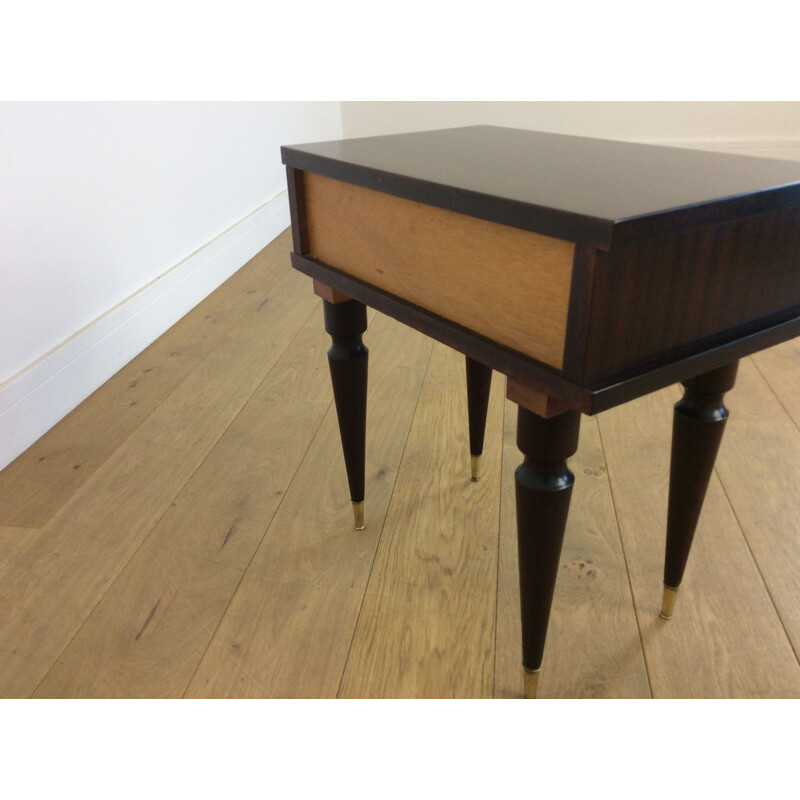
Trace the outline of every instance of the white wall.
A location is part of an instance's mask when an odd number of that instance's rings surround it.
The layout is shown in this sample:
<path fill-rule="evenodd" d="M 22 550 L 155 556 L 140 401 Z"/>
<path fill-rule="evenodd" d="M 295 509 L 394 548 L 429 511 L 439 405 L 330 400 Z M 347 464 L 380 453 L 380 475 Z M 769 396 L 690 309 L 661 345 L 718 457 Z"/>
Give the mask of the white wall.
<path fill-rule="evenodd" d="M 464 125 L 489 124 L 603 138 L 685 145 L 711 149 L 724 149 L 778 158 L 800 159 L 800 102 L 455 102 L 342 102 L 343 135 L 347 138 Z"/>
<path fill-rule="evenodd" d="M 0 469 L 162 333 L 289 225 L 285 170 L 280 162 L 279 145 L 341 137 L 341 119 L 339 102 L 205 103 L 0 103 Z"/>

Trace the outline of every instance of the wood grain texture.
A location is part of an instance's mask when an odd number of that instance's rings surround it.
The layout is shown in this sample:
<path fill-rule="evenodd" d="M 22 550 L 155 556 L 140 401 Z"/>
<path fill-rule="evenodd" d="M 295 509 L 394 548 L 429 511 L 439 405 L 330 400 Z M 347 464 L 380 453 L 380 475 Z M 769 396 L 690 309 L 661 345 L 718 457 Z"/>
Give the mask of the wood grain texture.
<path fill-rule="evenodd" d="M 612 377 L 696 353 L 786 319 L 796 317 L 800 306 L 800 208 L 795 207 L 684 233 L 670 238 L 658 237 L 622 246 L 596 258 L 583 381 L 587 386 L 608 382 Z"/>
<path fill-rule="evenodd" d="M 466 421 L 453 422 L 455 403 L 466 409 L 461 356 L 445 369 L 428 372 L 423 403 L 417 402 L 432 343 L 404 326 L 376 316 L 364 339 L 372 351 L 366 531 L 354 533 L 324 354 L 328 342 L 309 280 L 296 276 L 245 295 L 246 314 L 166 397 L 161 382 L 139 383 L 139 400 L 152 414 L 120 441 L 111 427 L 107 459 L 87 479 L 73 485 L 71 469 L 30 476 L 30 497 L 61 497 L 45 527 L 0 526 L 0 696 L 115 696 L 334 697 L 345 674 L 355 694 L 385 696 L 401 685 L 398 674 L 374 669 L 382 656 L 349 658 L 357 622 L 379 644 L 382 624 L 392 624 L 412 645 L 414 683 L 423 694 L 481 694 L 515 698 L 521 692 L 513 472 L 521 457 L 514 442 L 515 413 L 505 415 L 504 472 L 478 516 L 500 503 L 500 525 L 468 519 L 472 505 L 462 511 L 473 540 L 446 526 L 440 510 L 456 502 L 461 479 L 468 502 L 497 475 L 489 463 L 480 484 L 470 484 Z M 731 414 L 673 621 L 658 620 L 664 552 L 670 423 L 678 388 L 583 421 L 580 448 L 570 463 L 576 479 L 540 687 L 544 697 L 648 697 L 673 697 L 798 697 L 796 612 L 800 502 L 797 427 L 791 411 L 800 407 L 795 343 L 787 343 L 743 363 L 736 389 L 726 397 Z M 398 515 L 415 519 L 415 528 L 395 530 L 392 550 L 398 575 L 420 575 L 438 588 L 426 594 L 415 585 L 404 599 L 401 582 L 383 605 L 365 601 L 385 516 Z M 465 623 L 460 607 L 475 607 L 485 553 L 479 542 L 497 552 L 496 596 L 489 592 L 472 623 Z M 444 679 L 453 657 L 426 644 L 447 641 L 455 619 L 464 626 L 455 661 L 477 654 L 466 675 Z M 88 429 L 101 440 L 115 401 L 112 393 L 98 397 L 97 425 L 75 426 L 58 447 L 77 447 Z M 197 328 L 177 325 L 157 343 L 166 353 L 191 349 Z M 236 279 L 225 284 L 208 300 L 225 307 L 243 287 Z M 446 574 L 460 562 L 458 547 L 477 559 L 464 578 Z M 496 620 L 488 667 L 483 632 L 487 613 Z M 425 419 L 429 437 L 408 435 L 414 413 Z M 495 449 L 500 425 L 494 404 L 486 432 Z M 449 592 L 466 578 L 476 597 L 458 600 Z M 134 383 L 142 365 L 133 363 L 119 373 L 122 386 Z M 410 504 L 432 490 L 443 497 L 416 510 Z M 614 544 L 617 508 L 625 546 Z M 392 612 L 371 620 L 368 607 Z M 450 425 L 462 441 L 449 441 Z M 284 258 L 281 278 L 292 273 Z M 491 393 L 502 401 L 502 384 Z"/>
<path fill-rule="evenodd" d="M 32 695 L 41 698 L 169 698 L 180 697 L 204 653 L 215 628 L 227 608 L 231 595 L 241 579 L 241 571 L 180 553 L 156 548 L 149 541 L 135 554 Z"/>
<path fill-rule="evenodd" d="M 28 569 L 32 562 L 41 556 L 37 553 L 37 548 L 42 535 L 41 529 L 25 528 L 18 528 L 3 526 L 0 529 L 0 574 L 11 574 L 15 571 Z M 2 580 L 0 580 L 0 618 L 14 614 L 12 598 Z M 0 649 L 4 645 L 0 639 Z"/>
<path fill-rule="evenodd" d="M 363 338 L 374 355 L 368 391 L 366 467 L 366 527 L 364 531 L 354 531 L 338 428 L 333 408 L 328 412 L 318 432 L 313 446 L 306 455 L 279 510 L 250 565 L 249 572 L 264 581 L 302 579 L 311 582 L 329 582 L 341 586 L 366 585 L 376 546 L 384 526 L 384 517 L 394 492 L 398 466 L 403 456 L 409 429 L 431 353 L 432 342 L 388 318 L 378 314 Z M 353 546 L 358 557 L 353 559 Z"/>
<path fill-rule="evenodd" d="M 553 369 L 531 358 L 475 334 L 461 326 L 429 313 L 384 291 L 326 265 L 317 260 L 291 253 L 291 264 L 299 271 L 315 279 L 320 280 L 368 306 L 378 310 L 482 363 L 491 363 L 496 371 L 524 382 L 589 413 L 594 399 L 592 392 L 564 379 Z"/>
<path fill-rule="evenodd" d="M 366 529 L 355 532 L 334 408 L 329 410 L 270 525 L 227 612 L 186 694 L 192 697 L 258 696 L 263 697 L 332 697 L 336 695 L 403 450 L 432 346 L 430 340 L 380 314 L 363 337 L 373 354 L 368 401 L 366 484 Z"/>
<path fill-rule="evenodd" d="M 14 697 L 31 693 L 202 461 L 283 352 L 296 330 L 291 321 L 299 316 L 306 320 L 318 302 L 300 275 L 287 274 L 274 289 L 267 304 L 247 316 L 123 444 L 46 524 L 40 543 L 40 557 L 26 569 L 0 569 L 0 577 L 12 611 L 0 617 L 0 640 L 6 644 L 0 652 L 0 695 Z M 260 341 L 260 348 L 252 348 L 252 341 Z"/>
<path fill-rule="evenodd" d="M 491 393 L 483 453 L 483 475 L 480 483 L 471 482 L 468 466 L 468 436 L 463 357 L 441 345 L 436 344 L 420 398 L 362 608 L 340 690 L 340 697 L 490 697 L 492 689 L 497 528 L 499 511 L 500 443 L 503 394 L 497 385 Z"/>
<path fill-rule="evenodd" d="M 800 495 L 800 431 L 772 389 L 749 359 L 741 364 L 737 388 L 730 393 L 731 417 L 717 462 L 717 471 L 762 577 L 767 590 L 796 653 L 800 659 L 800 513 L 797 500 Z M 779 391 L 789 407 L 800 399 L 800 379 L 794 370 L 794 391 Z M 785 372 L 786 380 L 793 374 Z"/>
<path fill-rule="evenodd" d="M 40 529 L 22 527 L 0 526 L 0 554 L 3 562 L 24 552 L 31 543 L 37 539 L 40 534 Z"/>
<path fill-rule="evenodd" d="M 538 692 L 539 698 L 590 697 L 618 697 L 641 698 L 650 696 L 648 680 L 603 451 L 595 418 L 583 417 L 578 451 L 568 464 L 575 476 L 570 516 L 567 523 Z M 517 540 L 514 492 L 514 472 L 523 458 L 515 443 L 516 406 L 510 401 L 506 401 L 499 551 L 496 654 L 494 696 L 498 698 L 518 698 L 522 696 L 522 665 Z"/>
<path fill-rule="evenodd" d="M 267 300 L 274 286 L 285 274 L 285 264 L 291 241 L 287 231 L 275 240 L 272 246 L 254 258 L 230 279 L 224 292 L 213 293 L 178 322 L 170 331 L 147 348 L 126 367 L 102 386 L 10 465 L 0 473 L 0 524 L 40 528 L 98 468 L 147 418 L 154 410 L 231 331 L 242 318 Z"/>
<path fill-rule="evenodd" d="M 800 668 L 736 517 L 717 476 L 712 476 L 672 621 L 659 619 L 664 552 L 672 406 L 681 394 L 676 386 L 598 415 L 599 423 L 652 690 L 654 697 L 800 697 Z M 731 435 L 737 428 L 735 390 L 729 397 L 731 416 L 726 433 Z"/>
<path fill-rule="evenodd" d="M 299 465 L 332 402 L 329 377 L 323 365 L 328 341 L 319 323 L 320 309 L 316 307 L 287 349 L 163 515 L 144 545 L 108 591 L 37 691 L 37 696 L 153 696 L 180 697 L 191 679 Z M 158 603 L 157 613 L 144 634 L 137 622 L 148 617 Z"/>
<path fill-rule="evenodd" d="M 778 401 L 793 420 L 796 426 L 800 429 L 800 382 L 797 377 L 800 373 L 800 338 L 783 343 L 754 355 L 752 361 L 772 389 Z"/>
<path fill-rule="evenodd" d="M 335 697 L 348 651 L 354 625 L 363 600 L 363 588 L 358 586 L 351 588 L 303 580 L 266 582 L 254 576 L 243 581 L 208 649 L 185 695 L 189 698 L 263 698 L 322 699 Z M 352 555 L 353 550 L 339 550 Z"/>
<path fill-rule="evenodd" d="M 304 176 L 310 256 L 558 369 L 563 361 L 574 244 L 440 209 L 309 173 Z"/>

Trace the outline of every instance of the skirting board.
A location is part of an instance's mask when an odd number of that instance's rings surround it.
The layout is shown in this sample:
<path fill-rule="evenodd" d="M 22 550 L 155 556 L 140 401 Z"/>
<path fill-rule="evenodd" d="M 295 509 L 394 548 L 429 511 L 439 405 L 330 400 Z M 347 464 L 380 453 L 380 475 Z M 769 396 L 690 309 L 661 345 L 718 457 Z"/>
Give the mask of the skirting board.
<path fill-rule="evenodd" d="M 58 346 L 0 387 L 0 470 L 5 467 L 93 392 L 179 320 L 289 226 L 288 196 L 285 189 L 234 225 Z"/>

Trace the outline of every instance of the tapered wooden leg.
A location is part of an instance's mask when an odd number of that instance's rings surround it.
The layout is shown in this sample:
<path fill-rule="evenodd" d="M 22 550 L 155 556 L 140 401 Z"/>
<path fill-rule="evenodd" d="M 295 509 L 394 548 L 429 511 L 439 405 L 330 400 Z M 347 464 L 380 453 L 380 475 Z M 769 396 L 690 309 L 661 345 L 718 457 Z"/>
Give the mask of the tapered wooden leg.
<path fill-rule="evenodd" d="M 365 457 L 368 351 L 360 336 L 367 328 L 366 307 L 356 300 L 334 303 L 323 300 L 325 328 L 332 338 L 332 344 L 327 353 L 349 487 L 354 513 L 354 525 L 357 530 L 364 529 Z"/>
<path fill-rule="evenodd" d="M 534 697 L 541 665 L 564 533 L 567 520 L 574 478 L 565 461 L 577 451 L 580 417 L 580 412 L 569 411 L 547 420 L 520 406 L 518 414 L 517 443 L 525 458 L 515 473 L 521 604 L 523 659 L 525 675 L 525 697 Z"/>
<path fill-rule="evenodd" d="M 664 592 L 661 617 L 668 620 L 672 616 L 678 589 L 681 583 L 705 496 L 728 416 L 728 411 L 723 402 L 724 396 L 735 384 L 738 361 L 684 382 L 685 393 L 674 409 L 664 582 Z"/>
<path fill-rule="evenodd" d="M 478 481 L 480 476 L 480 459 L 482 454 L 492 375 L 491 368 L 466 356 L 466 369 L 469 433 L 469 437 L 471 461 L 471 477 L 472 481 Z"/>

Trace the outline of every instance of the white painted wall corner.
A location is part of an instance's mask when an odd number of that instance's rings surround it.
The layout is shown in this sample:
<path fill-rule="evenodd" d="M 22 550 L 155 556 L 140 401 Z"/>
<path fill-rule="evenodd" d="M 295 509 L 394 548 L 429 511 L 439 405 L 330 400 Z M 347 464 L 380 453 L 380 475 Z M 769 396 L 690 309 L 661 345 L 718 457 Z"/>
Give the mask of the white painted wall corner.
<path fill-rule="evenodd" d="M 0 386 L 0 469 L 4 468 L 68 413 L 179 320 L 289 226 L 288 194 L 283 190 L 218 236 L 73 335 Z"/>

